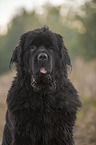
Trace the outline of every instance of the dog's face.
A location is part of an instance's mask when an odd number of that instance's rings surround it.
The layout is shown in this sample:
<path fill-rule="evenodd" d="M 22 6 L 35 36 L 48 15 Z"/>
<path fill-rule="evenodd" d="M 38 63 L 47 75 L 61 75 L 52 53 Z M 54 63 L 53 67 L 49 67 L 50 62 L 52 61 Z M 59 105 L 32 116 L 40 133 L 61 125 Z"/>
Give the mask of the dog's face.
<path fill-rule="evenodd" d="M 58 76 L 58 72 L 60 77 L 60 73 L 63 73 L 66 77 L 67 73 L 67 65 L 70 65 L 70 60 L 67 50 L 64 46 L 62 38 L 59 34 L 54 33 L 47 28 L 49 27 L 43 27 L 43 28 L 32 30 L 34 31 L 30 31 L 22 35 L 20 41 L 19 45 L 17 46 L 13 53 L 13 55 L 11 59 L 11 62 L 15 62 L 17 65 L 18 70 L 20 70 L 21 72 L 24 71 L 23 75 L 24 74 L 28 73 L 31 79 L 31 84 L 35 90 L 41 90 L 44 86 L 48 85 L 54 88 L 55 90 L 56 86 L 56 76 Z M 20 69 L 21 67 L 21 70 Z"/>
<path fill-rule="evenodd" d="M 30 71 L 34 78 L 35 78 L 36 82 L 41 82 L 41 83 L 45 81 L 46 84 L 47 82 L 48 76 L 51 75 L 54 65 L 53 64 L 53 59 L 52 50 L 50 51 L 47 46 L 41 45 L 39 46 L 33 45 L 31 49 L 30 48 L 29 59 L 29 67 Z M 44 79 L 45 78 L 47 79 Z"/>

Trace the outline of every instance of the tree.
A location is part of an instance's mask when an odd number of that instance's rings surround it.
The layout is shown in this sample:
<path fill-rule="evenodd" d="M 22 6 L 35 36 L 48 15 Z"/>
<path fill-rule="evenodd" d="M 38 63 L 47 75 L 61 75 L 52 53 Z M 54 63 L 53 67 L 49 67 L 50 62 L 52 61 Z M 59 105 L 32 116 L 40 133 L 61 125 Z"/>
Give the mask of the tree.
<path fill-rule="evenodd" d="M 91 59 L 96 58 L 96 0 L 89 0 L 91 1 L 87 1 L 81 8 L 81 12 L 84 12 L 83 13 L 83 15 L 81 15 L 81 13 L 80 13 L 77 17 L 78 20 L 81 21 L 85 30 L 85 32 L 84 33 L 79 35 L 79 41 L 81 48 L 78 48 L 82 50 L 80 52 L 83 57 L 90 60 Z"/>

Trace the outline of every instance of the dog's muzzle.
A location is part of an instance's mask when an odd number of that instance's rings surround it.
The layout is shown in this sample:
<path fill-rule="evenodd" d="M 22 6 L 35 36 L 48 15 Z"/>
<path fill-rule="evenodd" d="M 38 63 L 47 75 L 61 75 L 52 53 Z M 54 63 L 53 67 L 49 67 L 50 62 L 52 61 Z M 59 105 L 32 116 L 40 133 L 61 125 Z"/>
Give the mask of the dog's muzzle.
<path fill-rule="evenodd" d="M 47 71 L 43 65 L 45 64 L 46 65 L 45 63 L 48 63 L 48 55 L 44 52 L 40 53 L 39 52 L 37 59 L 38 60 L 41 65 L 42 63 L 42 67 L 40 69 L 40 73 L 45 74 L 47 73 Z"/>

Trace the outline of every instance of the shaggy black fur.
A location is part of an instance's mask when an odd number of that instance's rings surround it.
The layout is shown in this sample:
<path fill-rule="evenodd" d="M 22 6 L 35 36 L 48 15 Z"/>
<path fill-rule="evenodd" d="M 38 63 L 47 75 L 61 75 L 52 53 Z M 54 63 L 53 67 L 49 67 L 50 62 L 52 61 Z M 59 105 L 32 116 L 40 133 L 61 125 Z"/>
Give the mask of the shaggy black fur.
<path fill-rule="evenodd" d="M 8 107 L 6 115 L 6 122 L 3 137 L 3 141 L 2 145 L 74 145 L 73 136 L 73 128 L 76 118 L 76 114 L 81 104 L 79 97 L 76 90 L 68 78 L 67 72 L 68 66 L 71 66 L 69 57 L 68 52 L 64 45 L 63 41 L 62 36 L 49 30 L 49 27 L 42 27 L 26 33 L 21 36 L 20 41 L 18 45 L 14 51 L 11 59 L 11 63 L 14 62 L 16 63 L 17 73 L 7 97 L 7 105 Z"/>

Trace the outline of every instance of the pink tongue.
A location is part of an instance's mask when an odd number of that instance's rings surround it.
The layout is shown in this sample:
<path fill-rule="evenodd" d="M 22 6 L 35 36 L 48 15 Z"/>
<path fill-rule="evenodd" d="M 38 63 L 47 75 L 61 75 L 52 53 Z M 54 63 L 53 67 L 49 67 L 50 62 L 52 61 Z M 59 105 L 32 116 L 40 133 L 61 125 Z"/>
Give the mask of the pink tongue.
<path fill-rule="evenodd" d="M 48 72 L 44 69 L 46 68 L 41 68 L 40 71 L 41 73 L 46 74 Z"/>

